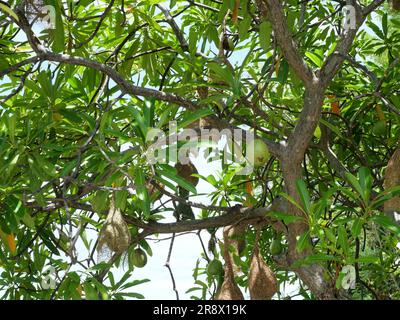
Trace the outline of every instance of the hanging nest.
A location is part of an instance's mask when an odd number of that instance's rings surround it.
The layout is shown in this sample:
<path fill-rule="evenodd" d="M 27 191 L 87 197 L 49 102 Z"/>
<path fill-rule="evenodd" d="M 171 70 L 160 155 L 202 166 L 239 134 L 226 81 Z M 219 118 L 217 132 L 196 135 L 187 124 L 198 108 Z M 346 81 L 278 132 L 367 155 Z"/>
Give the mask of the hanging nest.
<path fill-rule="evenodd" d="M 108 260 L 112 255 L 114 253 L 120 254 L 126 251 L 130 244 L 131 240 L 131 236 L 129 231 L 128 226 L 124 220 L 119 209 L 115 208 L 114 201 L 111 201 L 111 206 L 108 213 L 106 220 L 99 234 L 97 249 L 98 256 L 100 261 Z"/>
<path fill-rule="evenodd" d="M 224 280 L 221 286 L 221 288 L 217 298 L 217 300 L 244 300 L 243 294 L 238 286 L 235 281 L 233 272 L 226 269 L 225 267 L 225 271 Z"/>
<path fill-rule="evenodd" d="M 248 284 L 251 300 L 270 300 L 275 293 L 276 293 L 278 288 L 277 283 L 277 279 L 272 271 L 265 262 L 260 254 L 257 242 L 256 242 L 251 259 L 250 270 L 248 277 Z"/>
<path fill-rule="evenodd" d="M 238 225 L 226 226 L 223 231 L 224 246 L 228 249 L 230 257 L 230 261 L 232 262 L 234 274 L 236 274 L 240 271 L 240 267 L 234 263 L 234 256 L 240 257 L 242 253 L 246 246 L 245 235 L 247 224 L 236 224 Z"/>
<path fill-rule="evenodd" d="M 238 286 L 235 281 L 235 272 L 233 266 L 233 261 L 232 256 L 229 249 L 230 245 L 236 246 L 236 250 L 238 242 L 231 239 L 231 235 L 234 233 L 233 231 L 236 227 L 230 226 L 224 228 L 224 246 L 223 250 L 225 263 L 224 274 L 224 279 L 217 297 L 217 300 L 244 300 L 243 294 Z M 243 230 L 236 229 L 237 233 L 239 231 L 243 232 L 244 228 Z"/>

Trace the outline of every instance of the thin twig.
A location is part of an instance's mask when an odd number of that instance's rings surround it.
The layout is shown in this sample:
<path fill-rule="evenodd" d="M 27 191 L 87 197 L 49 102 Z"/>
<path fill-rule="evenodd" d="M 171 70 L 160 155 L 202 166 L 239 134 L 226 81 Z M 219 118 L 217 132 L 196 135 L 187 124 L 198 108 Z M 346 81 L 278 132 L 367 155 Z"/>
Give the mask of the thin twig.
<path fill-rule="evenodd" d="M 173 233 L 172 236 L 169 249 L 165 266 L 168 270 L 171 278 L 173 290 L 174 291 L 176 295 L 176 299 L 179 300 L 179 293 L 176 287 L 176 283 L 175 280 L 170 264 L 171 256 L 174 242 L 175 238 L 175 233 Z"/>

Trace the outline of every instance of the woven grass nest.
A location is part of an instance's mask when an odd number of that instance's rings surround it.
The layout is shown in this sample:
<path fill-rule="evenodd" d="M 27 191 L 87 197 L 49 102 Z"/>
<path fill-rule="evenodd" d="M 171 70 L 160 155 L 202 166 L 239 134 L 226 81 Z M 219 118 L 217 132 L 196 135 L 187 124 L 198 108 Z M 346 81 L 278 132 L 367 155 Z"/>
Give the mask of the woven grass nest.
<path fill-rule="evenodd" d="M 233 261 L 233 256 L 241 253 L 244 240 L 243 236 L 246 230 L 246 226 L 242 225 L 230 226 L 224 228 L 224 243 L 223 254 L 225 262 L 224 273 L 224 280 L 217 296 L 217 300 L 244 300 L 243 295 L 235 280 L 235 275 L 240 271 Z M 253 249 L 248 277 L 248 286 L 251 300 L 270 300 L 277 291 L 278 287 L 277 280 L 273 272 L 266 263 L 259 252 L 258 241 L 258 235 Z"/>
<path fill-rule="evenodd" d="M 124 220 L 119 209 L 115 207 L 113 201 L 112 201 L 107 217 L 103 226 L 99 234 L 98 242 L 97 247 L 97 252 L 99 257 L 101 261 L 106 260 L 103 258 L 110 258 L 113 252 L 119 254 L 125 252 L 128 248 L 131 242 L 131 236 L 129 231 L 128 226 Z"/>

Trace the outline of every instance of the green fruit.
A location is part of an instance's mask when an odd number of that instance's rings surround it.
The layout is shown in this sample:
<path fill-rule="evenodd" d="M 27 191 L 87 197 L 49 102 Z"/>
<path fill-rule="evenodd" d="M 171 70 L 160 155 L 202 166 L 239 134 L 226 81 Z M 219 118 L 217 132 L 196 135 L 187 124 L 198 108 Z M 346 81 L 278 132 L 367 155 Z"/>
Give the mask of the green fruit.
<path fill-rule="evenodd" d="M 108 192 L 104 190 L 98 190 L 94 195 L 91 201 L 92 206 L 94 210 L 98 213 L 103 213 L 107 208 L 108 210 L 109 206 Z"/>
<path fill-rule="evenodd" d="M 282 245 L 280 240 L 278 239 L 273 239 L 270 246 L 270 253 L 275 256 L 280 255 L 282 252 Z"/>
<path fill-rule="evenodd" d="M 215 259 L 208 264 L 207 269 L 207 274 L 213 276 L 217 276 L 223 273 L 223 266 L 221 262 L 219 260 Z"/>
<path fill-rule="evenodd" d="M 255 139 L 247 146 L 247 150 L 248 160 L 254 167 L 258 167 L 262 166 L 266 164 L 270 156 L 269 150 L 266 144 L 260 139 Z"/>
<path fill-rule="evenodd" d="M 132 251 L 131 252 L 129 257 L 130 261 L 131 264 L 139 268 L 140 268 L 144 267 L 147 263 L 147 258 L 146 254 L 142 249 L 138 248 Z"/>
<path fill-rule="evenodd" d="M 376 135 L 380 136 L 384 136 L 386 133 L 386 122 L 384 121 L 378 121 L 373 127 L 372 132 Z"/>

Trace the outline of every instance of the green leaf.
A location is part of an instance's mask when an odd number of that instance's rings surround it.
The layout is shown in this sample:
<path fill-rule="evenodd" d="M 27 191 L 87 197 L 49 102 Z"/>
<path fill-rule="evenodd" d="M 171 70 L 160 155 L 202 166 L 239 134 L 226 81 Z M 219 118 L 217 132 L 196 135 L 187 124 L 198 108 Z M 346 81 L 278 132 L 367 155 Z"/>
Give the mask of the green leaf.
<path fill-rule="evenodd" d="M 341 224 L 338 229 L 338 243 L 340 247 L 341 248 L 342 248 L 345 255 L 348 256 L 349 254 L 349 246 L 347 234 L 345 227 Z"/>
<path fill-rule="evenodd" d="M 285 225 L 302 220 L 304 221 L 304 218 L 302 217 L 297 216 L 288 214 L 287 213 L 277 212 L 270 212 L 269 214 L 270 216 L 278 219 L 284 222 Z"/>
<path fill-rule="evenodd" d="M 252 22 L 251 16 L 246 16 L 243 20 L 239 22 L 239 40 L 242 41 L 246 39 L 248 35 L 248 31 L 251 26 L 251 22 Z"/>
<path fill-rule="evenodd" d="M 387 201 L 388 200 L 392 199 L 392 198 L 400 195 L 400 186 L 396 186 L 396 187 L 389 188 L 380 193 L 379 194 L 374 200 L 371 204 L 371 207 L 375 209 L 376 209 L 383 205 L 383 203 Z"/>
<path fill-rule="evenodd" d="M 369 28 L 370 27 L 377 36 L 383 40 L 385 39 L 385 37 L 384 33 L 380 30 L 378 26 L 372 22 L 368 22 L 367 24 Z"/>
<path fill-rule="evenodd" d="M 183 128 L 185 128 L 192 123 L 200 119 L 210 115 L 214 113 L 214 111 L 210 109 L 198 109 L 198 110 L 187 112 L 184 113 L 180 122 L 179 121 L 178 129 Z"/>
<path fill-rule="evenodd" d="M 358 178 L 360 186 L 363 191 L 363 198 L 366 204 L 369 202 L 370 195 L 372 188 L 372 176 L 368 168 L 362 167 L 361 167 L 358 172 Z"/>
<path fill-rule="evenodd" d="M 279 195 L 283 197 L 300 210 L 305 213 L 304 208 L 296 202 L 297 201 L 290 196 L 285 193 L 279 193 Z"/>
<path fill-rule="evenodd" d="M 362 256 L 357 259 L 352 258 L 350 257 L 348 262 L 351 263 L 378 263 L 380 259 L 379 258 L 378 256 Z"/>
<path fill-rule="evenodd" d="M 64 31 L 64 27 L 62 18 L 62 14 L 59 2 L 58 0 L 50 0 L 49 3 L 51 5 L 55 8 L 55 29 L 53 34 L 54 38 L 53 44 L 52 47 L 53 51 L 57 53 L 62 53 L 64 50 L 65 36 Z"/>
<path fill-rule="evenodd" d="M 120 287 L 122 288 L 119 289 L 124 290 L 128 288 L 132 288 L 131 287 L 139 285 L 145 283 L 150 282 L 150 280 L 148 279 L 145 279 L 141 280 L 135 280 L 127 283 Z"/>
<path fill-rule="evenodd" d="M 85 282 L 83 285 L 84 290 L 85 294 L 86 300 L 99 300 L 98 292 L 97 292 L 96 288 L 89 283 L 90 282 Z"/>
<path fill-rule="evenodd" d="M 397 236 L 400 236 L 400 226 L 395 223 L 392 219 L 384 215 L 375 215 L 371 220 L 377 223 L 386 229 L 392 232 Z"/>
<path fill-rule="evenodd" d="M 361 186 L 359 182 L 355 176 L 350 173 L 345 173 L 346 177 L 351 184 L 354 188 L 358 194 L 363 200 L 364 203 L 368 202 L 367 201 L 367 199 L 365 197 L 364 189 Z"/>
<path fill-rule="evenodd" d="M 35 221 L 28 212 L 25 212 L 25 213 L 22 218 L 23 223 L 31 229 L 35 229 Z"/>
<path fill-rule="evenodd" d="M 177 175 L 176 169 L 168 165 L 159 165 L 159 167 L 156 172 L 160 175 L 165 177 L 175 182 L 181 187 L 193 193 L 193 194 L 197 194 L 197 191 L 195 187 L 190 183 L 181 177 Z"/>
<path fill-rule="evenodd" d="M 353 238 L 357 238 L 359 236 L 362 229 L 363 224 L 364 224 L 362 219 L 358 218 L 356 218 L 353 223 L 351 230 L 351 235 L 352 233 Z"/>
<path fill-rule="evenodd" d="M 330 130 L 334 132 L 336 136 L 344 140 L 351 142 L 348 138 L 344 136 L 338 127 L 323 119 L 318 120 L 325 126 L 329 128 Z"/>
<path fill-rule="evenodd" d="M 385 36 L 386 37 L 388 33 L 388 14 L 385 12 L 382 17 L 382 29 Z"/>
<path fill-rule="evenodd" d="M 131 276 L 131 270 L 126 271 L 125 273 L 115 286 L 114 285 L 113 290 L 119 289 Z"/>
<path fill-rule="evenodd" d="M 135 177 L 134 182 L 135 180 L 136 193 L 142 210 L 144 215 L 144 218 L 147 219 L 150 217 L 151 211 L 151 205 L 149 196 L 148 191 L 146 187 L 147 183 L 145 176 L 141 168 L 137 168 L 135 171 Z"/>
<path fill-rule="evenodd" d="M 9 114 L 5 117 L 7 117 L 8 131 L 10 139 L 13 144 L 15 144 L 15 138 L 16 126 L 16 122 L 17 118 L 15 114 Z"/>
<path fill-rule="evenodd" d="M 329 229 L 328 228 L 324 228 L 324 232 L 326 236 L 332 244 L 336 245 L 337 238 L 336 237 L 333 232 Z"/>
<path fill-rule="evenodd" d="M 311 206 L 310 197 L 308 192 L 307 187 L 304 181 L 299 179 L 297 181 L 296 179 L 296 184 L 297 190 L 300 196 L 300 198 L 305 209 L 306 213 L 308 213 L 308 215 L 311 211 Z"/>
<path fill-rule="evenodd" d="M 284 85 L 287 81 L 287 79 L 289 72 L 289 65 L 285 58 L 283 59 L 280 65 L 279 69 L 278 78 L 277 76 L 277 81 Z"/>
<path fill-rule="evenodd" d="M 128 195 L 129 194 L 127 190 L 119 190 L 115 192 L 115 203 L 116 207 L 123 211 L 125 210 L 127 201 Z"/>
<path fill-rule="evenodd" d="M 301 260 L 301 264 L 310 264 L 319 263 L 327 261 L 338 261 L 340 260 L 336 257 L 332 255 L 324 254 L 313 254 L 315 255 L 310 255 Z"/>
<path fill-rule="evenodd" d="M 259 33 L 260 45 L 263 50 L 268 51 L 269 51 L 270 47 L 271 38 L 272 26 L 270 22 L 268 21 L 263 21 L 259 26 Z"/>
<path fill-rule="evenodd" d="M 217 80 L 225 82 L 227 82 L 231 87 L 232 88 L 236 86 L 234 76 L 231 71 L 228 70 L 228 68 L 224 67 L 219 64 L 215 62 L 212 62 L 207 64 L 207 66 L 210 70 L 214 72 L 213 78 L 215 76 L 216 76 Z"/>
<path fill-rule="evenodd" d="M 145 299 L 145 298 L 142 294 L 138 293 L 130 292 L 127 293 L 123 292 L 125 293 L 120 293 L 121 295 L 133 298 L 140 299 Z"/>
<path fill-rule="evenodd" d="M 310 231 L 305 232 L 305 233 L 298 237 L 296 245 L 296 250 L 297 252 L 301 252 L 305 250 L 306 249 L 311 247 L 310 236 Z"/>
<path fill-rule="evenodd" d="M 94 210 L 98 213 L 101 213 L 108 209 L 109 205 L 109 192 L 104 190 L 100 190 L 96 191 L 92 200 L 91 201 L 92 206 Z"/>
<path fill-rule="evenodd" d="M 0 10 L 4 11 L 5 12 L 10 16 L 12 17 L 17 21 L 19 21 L 19 19 L 17 15 L 11 8 L 6 5 L 2 3 L 0 3 Z"/>
<path fill-rule="evenodd" d="M 305 55 L 313 62 L 315 66 L 319 68 L 322 67 L 323 63 L 323 58 L 315 53 L 313 52 L 306 52 Z"/>

